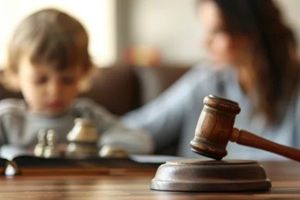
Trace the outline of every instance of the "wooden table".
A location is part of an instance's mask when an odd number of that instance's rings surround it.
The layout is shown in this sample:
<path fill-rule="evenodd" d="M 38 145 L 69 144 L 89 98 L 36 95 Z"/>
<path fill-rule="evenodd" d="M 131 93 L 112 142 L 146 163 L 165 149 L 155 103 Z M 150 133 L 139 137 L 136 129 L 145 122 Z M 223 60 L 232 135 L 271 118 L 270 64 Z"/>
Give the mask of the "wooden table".
<path fill-rule="evenodd" d="M 70 199 L 74 200 L 81 199 L 88 200 L 92 199 L 111 200 L 116 200 L 123 199 L 132 200 L 141 199 L 145 200 L 149 199 L 170 200 L 216 199 L 220 199 L 224 200 L 228 199 L 232 200 L 255 199 L 280 199 L 284 200 L 291 199 L 300 199 L 300 164 L 291 160 L 286 162 L 260 162 L 264 167 L 272 183 L 272 187 L 270 191 L 258 192 L 219 193 L 182 192 L 174 192 L 156 191 L 150 190 L 150 183 L 156 172 L 156 168 L 140 169 L 125 171 L 121 169 L 115 170 L 109 175 L 97 174 L 93 175 L 89 174 L 65 175 L 53 175 L 49 174 L 43 175 L 24 175 L 8 177 L 4 176 L 0 177 L 0 199 L 25 199 L 38 200 L 50 199 L 61 200 Z"/>

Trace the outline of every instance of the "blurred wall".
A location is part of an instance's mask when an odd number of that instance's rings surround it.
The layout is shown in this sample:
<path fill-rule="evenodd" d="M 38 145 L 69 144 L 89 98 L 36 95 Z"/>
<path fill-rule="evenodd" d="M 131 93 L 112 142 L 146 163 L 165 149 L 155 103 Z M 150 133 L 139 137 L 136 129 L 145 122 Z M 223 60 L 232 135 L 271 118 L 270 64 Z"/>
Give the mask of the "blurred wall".
<path fill-rule="evenodd" d="M 130 46 L 145 46 L 159 49 L 162 56 L 162 62 L 169 63 L 194 63 L 200 60 L 204 55 L 204 51 L 200 48 L 199 39 L 201 32 L 201 28 L 197 21 L 196 10 L 195 6 L 196 0 L 117 0 L 117 34 L 118 54 L 119 58 L 122 57 L 123 51 Z M 300 22 L 299 18 L 300 8 L 300 0 L 275 0 L 282 9 L 287 20 L 293 27 L 300 42 Z"/>
<path fill-rule="evenodd" d="M 97 65 L 109 65 L 115 62 L 116 58 L 116 46 L 115 15 L 115 2 L 120 0 L 72 0 L 74 1 L 66 0 L 0 0 L 0 69 L 5 61 L 6 53 L 8 42 L 15 28 L 25 16 L 27 16 L 37 10 L 45 8 L 58 8 L 70 14 L 75 17 L 81 22 L 82 22 L 90 36 L 90 43 L 89 50 L 93 59 Z"/>

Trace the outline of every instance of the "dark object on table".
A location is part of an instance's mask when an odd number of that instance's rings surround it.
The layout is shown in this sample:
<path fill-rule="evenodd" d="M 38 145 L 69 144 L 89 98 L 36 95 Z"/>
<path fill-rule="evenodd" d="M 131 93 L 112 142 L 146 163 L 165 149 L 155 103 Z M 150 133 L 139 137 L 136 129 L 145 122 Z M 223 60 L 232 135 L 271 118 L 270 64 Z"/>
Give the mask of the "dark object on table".
<path fill-rule="evenodd" d="M 107 157 L 103 158 L 99 157 L 79 158 L 65 158 L 61 157 L 51 158 L 38 157 L 27 155 L 20 155 L 10 160 L 2 158 L 0 158 L 0 168 L 2 175 L 6 171 L 8 165 L 12 173 L 8 175 L 54 175 L 61 174 L 68 175 L 66 174 L 74 175 L 83 174 L 87 175 L 106 174 L 126 174 L 131 171 L 136 171 L 138 168 L 140 171 L 147 170 L 154 170 L 161 164 L 168 160 L 172 160 L 179 159 L 179 157 L 168 156 L 134 155 L 129 155 L 125 158 Z"/>

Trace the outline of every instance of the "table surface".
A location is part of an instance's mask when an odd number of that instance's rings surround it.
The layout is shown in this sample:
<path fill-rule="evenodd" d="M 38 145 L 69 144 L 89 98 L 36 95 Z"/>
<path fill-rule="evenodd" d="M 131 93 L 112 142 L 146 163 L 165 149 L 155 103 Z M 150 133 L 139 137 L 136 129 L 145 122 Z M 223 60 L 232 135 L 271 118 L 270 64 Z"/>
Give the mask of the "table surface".
<path fill-rule="evenodd" d="M 255 199 L 300 199 L 300 163 L 292 161 L 277 161 L 261 162 L 266 171 L 268 177 L 273 185 L 269 191 L 257 192 L 195 192 L 177 192 L 155 191 L 150 189 L 150 183 L 156 172 L 156 167 L 145 169 L 140 168 L 127 170 L 117 169 L 110 174 L 90 174 L 80 173 L 71 175 L 57 174 L 41 174 L 35 175 L 33 172 L 31 175 L 5 176 L 0 177 L 0 199 L 29 199 L 33 200 L 54 199 L 61 200 L 70 199 L 74 200 L 81 199 L 87 200 L 94 199 L 99 199 L 103 200 L 107 199 L 112 200 L 126 199 L 130 200 L 141 199 L 145 200 L 150 199 L 154 199 L 166 200 L 170 199 L 175 200 L 187 199 L 191 200 L 196 199 L 220 199 L 224 200 L 228 199 L 232 200 Z"/>

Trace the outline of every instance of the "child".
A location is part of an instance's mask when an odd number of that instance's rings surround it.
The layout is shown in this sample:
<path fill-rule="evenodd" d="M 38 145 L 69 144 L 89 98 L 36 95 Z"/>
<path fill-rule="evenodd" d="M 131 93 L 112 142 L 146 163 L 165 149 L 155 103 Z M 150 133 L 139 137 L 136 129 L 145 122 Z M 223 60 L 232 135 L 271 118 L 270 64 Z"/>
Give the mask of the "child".
<path fill-rule="evenodd" d="M 23 93 L 24 100 L 18 99 L 5 99 L 0 102 L 0 146 L 11 146 L 29 150 L 33 149 L 37 142 L 37 133 L 42 129 L 54 129 L 58 134 L 58 144 L 65 144 L 68 142 L 66 138 L 67 134 L 74 127 L 74 118 L 84 118 L 92 120 L 95 124 L 100 136 L 99 145 L 103 145 L 108 144 L 121 146 L 130 153 L 140 154 L 141 153 L 151 153 L 153 148 L 152 138 L 143 130 L 135 129 L 130 129 L 126 127 L 106 110 L 89 99 L 77 98 L 84 79 L 92 68 L 93 65 L 88 52 L 88 36 L 86 31 L 82 25 L 74 18 L 65 13 L 55 9 L 43 9 L 32 14 L 22 21 L 16 29 L 9 44 L 8 53 L 7 64 L 4 70 L 5 86 L 15 89 L 19 89 Z"/>

